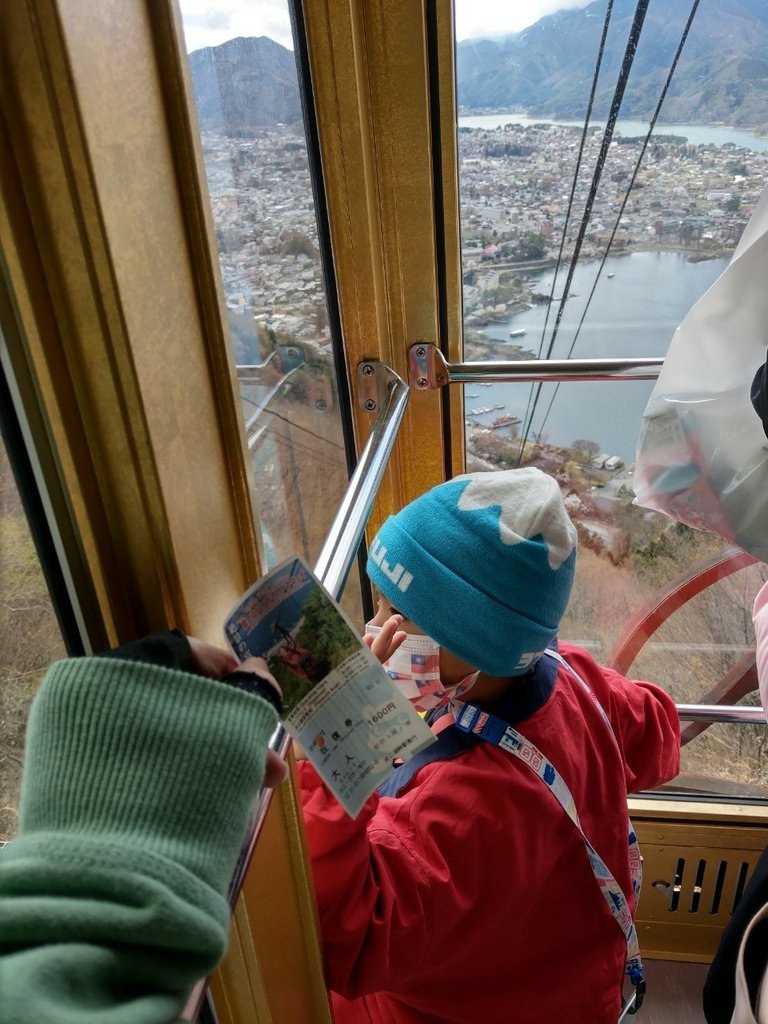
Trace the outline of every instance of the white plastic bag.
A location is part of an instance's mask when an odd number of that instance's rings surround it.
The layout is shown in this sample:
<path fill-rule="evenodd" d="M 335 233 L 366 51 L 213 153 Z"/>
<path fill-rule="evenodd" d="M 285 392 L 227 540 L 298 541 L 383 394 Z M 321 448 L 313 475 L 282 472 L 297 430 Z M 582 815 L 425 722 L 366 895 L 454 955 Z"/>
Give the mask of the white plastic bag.
<path fill-rule="evenodd" d="M 725 271 L 691 310 L 676 331 L 643 418 L 637 452 L 634 487 L 637 504 L 666 513 L 678 521 L 716 535 L 764 561 L 768 561 L 768 444 L 761 420 L 750 402 L 750 387 L 757 369 L 765 362 L 768 345 L 768 189 L 762 196 Z"/>

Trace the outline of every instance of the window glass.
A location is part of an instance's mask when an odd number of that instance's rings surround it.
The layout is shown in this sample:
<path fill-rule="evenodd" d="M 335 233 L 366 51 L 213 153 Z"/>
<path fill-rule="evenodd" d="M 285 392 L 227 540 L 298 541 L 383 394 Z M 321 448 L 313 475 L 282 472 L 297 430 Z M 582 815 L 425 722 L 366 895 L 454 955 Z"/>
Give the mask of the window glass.
<path fill-rule="evenodd" d="M 287 0 L 240 5 L 182 0 L 181 8 L 227 309 L 227 316 L 255 482 L 255 502 L 267 568 L 298 552 L 314 564 L 348 481 L 347 468 L 311 180 Z M 344 600 L 350 615 L 359 620 L 359 586 L 351 586 Z"/>
<path fill-rule="evenodd" d="M 464 356 L 467 360 L 664 356 L 678 324 L 725 268 L 767 181 L 768 138 L 754 132 L 756 95 L 712 82 L 706 97 L 694 86 L 706 67 L 723 66 L 726 25 L 715 34 L 704 14 L 693 20 L 658 121 L 646 146 L 649 124 L 685 28 L 689 5 L 662 3 L 648 11 L 612 139 L 597 181 L 604 131 L 632 19 L 618 12 L 610 24 L 588 132 L 583 131 L 606 6 L 583 3 L 504 5 L 456 0 L 458 135 L 464 312 Z M 558 479 L 581 538 L 577 580 L 561 633 L 605 661 L 620 647 L 629 630 L 670 589 L 726 550 L 723 542 L 633 505 L 633 469 L 640 424 L 653 382 L 464 385 L 467 470 L 535 464 Z M 740 698 L 718 696 L 716 686 L 752 648 L 751 605 L 767 571 L 753 565 L 712 586 L 674 611 L 644 644 L 626 674 L 660 681 L 680 703 L 756 701 L 756 693 Z M 754 783 L 761 728 L 719 726 L 704 730 L 684 748 L 684 777 L 715 793 Z"/>
<path fill-rule="evenodd" d="M 0 607 L 0 843 L 9 840 L 16 830 L 26 721 L 32 698 L 49 664 L 67 655 L 51 603 L 46 584 L 13 477 L 5 448 L 0 441 Z"/>

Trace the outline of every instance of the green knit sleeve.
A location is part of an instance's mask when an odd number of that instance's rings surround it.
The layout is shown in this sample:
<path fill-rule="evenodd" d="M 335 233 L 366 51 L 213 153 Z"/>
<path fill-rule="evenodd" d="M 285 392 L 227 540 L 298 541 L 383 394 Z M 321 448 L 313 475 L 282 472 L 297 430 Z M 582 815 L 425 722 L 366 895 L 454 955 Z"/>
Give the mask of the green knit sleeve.
<path fill-rule="evenodd" d="M 0 852 L 0 1020 L 5 1024 L 163 1024 L 175 1020 L 191 986 L 214 967 L 224 952 L 229 918 L 226 891 L 263 775 L 266 745 L 277 721 L 273 708 L 264 700 L 204 678 L 162 667 L 89 657 L 57 663 L 48 671 L 29 716 L 18 836 Z"/>

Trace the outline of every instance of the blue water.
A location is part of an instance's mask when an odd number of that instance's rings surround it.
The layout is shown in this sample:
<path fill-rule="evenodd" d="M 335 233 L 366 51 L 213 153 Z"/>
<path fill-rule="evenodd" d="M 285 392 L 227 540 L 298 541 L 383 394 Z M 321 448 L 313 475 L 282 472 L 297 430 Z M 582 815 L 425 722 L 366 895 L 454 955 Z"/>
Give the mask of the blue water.
<path fill-rule="evenodd" d="M 768 152 L 768 137 L 756 136 L 749 129 L 698 125 L 678 125 L 657 123 L 654 129 L 654 136 L 671 134 L 685 137 L 691 145 L 712 144 L 719 146 L 729 143 L 758 152 Z M 508 123 L 530 126 L 539 123 L 569 125 L 583 127 L 583 121 L 568 120 L 558 121 L 546 118 L 539 118 L 513 113 L 501 113 L 492 115 L 462 116 L 458 118 L 459 127 L 482 128 L 492 130 Z M 614 132 L 627 137 L 644 137 L 648 130 L 648 123 L 634 120 L 617 120 Z M 594 127 L 604 127 L 604 122 L 592 122 Z"/>
<path fill-rule="evenodd" d="M 690 264 L 680 253 L 637 253 L 607 260 L 570 358 L 664 356 L 677 327 L 693 304 L 711 286 L 729 262 L 726 258 Z M 641 418 L 654 383 L 650 381 L 605 381 L 542 386 L 530 437 L 541 432 L 552 444 L 567 446 L 581 437 L 596 441 L 603 451 L 633 463 Z M 577 267 L 551 358 L 567 358 L 599 265 L 596 261 Z M 543 304 L 501 323 L 483 329 L 488 336 L 530 349 L 537 355 L 548 306 Z M 524 418 L 531 384 L 502 383 L 486 386 L 465 385 L 466 409 L 504 404 L 504 410 Z M 532 290 L 550 294 L 554 269 L 530 274 Z M 558 309 L 552 304 L 542 356 L 546 355 Z M 476 419 L 486 426 L 502 413 L 498 410 Z M 566 273 L 562 269 L 557 277 L 556 295 L 562 294 Z M 526 329 L 526 336 L 509 340 L 510 330 Z M 556 387 L 557 391 L 551 411 L 547 411 Z"/>

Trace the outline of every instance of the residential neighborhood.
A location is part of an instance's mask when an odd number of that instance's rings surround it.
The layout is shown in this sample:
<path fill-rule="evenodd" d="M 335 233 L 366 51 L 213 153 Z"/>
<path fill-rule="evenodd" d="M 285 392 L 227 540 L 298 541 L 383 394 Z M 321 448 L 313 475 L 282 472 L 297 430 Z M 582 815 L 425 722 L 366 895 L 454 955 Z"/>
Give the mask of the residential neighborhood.
<path fill-rule="evenodd" d="M 304 139 L 291 126 L 266 126 L 254 138 L 235 138 L 204 131 L 203 148 L 225 291 L 239 361 L 258 356 L 258 328 L 280 332 L 322 348 L 330 342 L 310 176 Z M 499 284 L 498 270 L 551 266 L 559 251 L 567 212 L 571 203 L 570 229 L 563 248 L 565 258 L 572 250 L 602 143 L 601 129 L 588 131 L 573 199 L 570 194 L 583 131 L 579 127 L 547 123 L 524 125 L 511 123 L 497 129 L 463 128 L 459 129 L 459 165 L 465 320 L 471 326 L 482 322 L 482 315 L 508 316 L 516 303 L 532 298 L 514 275 Z M 637 165 L 644 139 L 616 135 L 608 150 L 581 249 L 581 260 L 601 258 L 610 242 L 611 254 L 648 249 L 685 250 L 693 260 L 732 252 L 761 193 L 768 167 L 765 154 L 731 145 L 690 145 L 671 128 L 661 127 L 648 145 L 638 172 Z"/>

